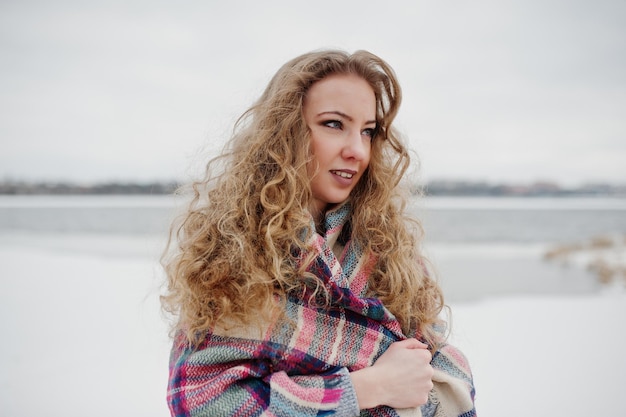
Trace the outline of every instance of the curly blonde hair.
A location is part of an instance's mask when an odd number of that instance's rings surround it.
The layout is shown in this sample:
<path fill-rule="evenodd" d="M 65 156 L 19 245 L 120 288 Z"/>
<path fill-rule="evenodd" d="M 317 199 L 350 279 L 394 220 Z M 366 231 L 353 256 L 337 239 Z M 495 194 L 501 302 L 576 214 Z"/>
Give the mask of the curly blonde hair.
<path fill-rule="evenodd" d="M 409 153 L 392 124 L 401 103 L 401 90 L 393 70 L 385 61 L 367 51 L 347 52 L 331 50 L 307 53 L 288 62 L 279 69 L 257 102 L 241 116 L 223 153 L 208 164 L 204 178 L 190 185 L 193 196 L 188 209 L 172 227 L 168 248 L 162 260 L 168 279 L 168 289 L 162 300 L 164 309 L 178 316 L 177 328 L 185 331 L 189 342 L 197 345 L 204 333 L 224 321 L 245 324 L 262 314 L 272 311 L 291 291 L 299 289 L 303 284 L 304 267 L 298 268 L 294 253 L 308 250 L 307 243 L 311 235 L 309 207 L 312 196 L 306 165 L 312 160 L 309 145 L 310 132 L 303 119 L 303 102 L 310 86 L 332 74 L 354 74 L 367 81 L 375 93 L 377 113 L 377 132 L 372 144 L 370 165 L 351 194 L 351 238 L 357 240 L 364 250 L 377 256 L 377 263 L 368 283 L 371 294 L 379 298 L 398 319 L 406 334 L 417 333 L 433 346 L 437 341 L 433 328 L 443 307 L 443 296 L 438 285 L 429 275 L 419 248 L 422 232 L 420 222 L 405 215 L 406 195 L 399 183 L 410 164 Z"/>

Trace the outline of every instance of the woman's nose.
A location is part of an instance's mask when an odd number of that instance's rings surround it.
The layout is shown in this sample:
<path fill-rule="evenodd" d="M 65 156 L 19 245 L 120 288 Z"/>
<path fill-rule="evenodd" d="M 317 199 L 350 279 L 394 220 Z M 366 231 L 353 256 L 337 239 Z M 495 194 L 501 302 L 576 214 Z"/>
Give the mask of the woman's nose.
<path fill-rule="evenodd" d="M 362 160 L 366 158 L 369 152 L 370 147 L 370 143 L 367 138 L 363 137 L 360 131 L 355 132 L 351 132 L 346 138 L 346 142 L 344 147 L 342 151 L 342 156 L 347 159 L 351 159 Z"/>

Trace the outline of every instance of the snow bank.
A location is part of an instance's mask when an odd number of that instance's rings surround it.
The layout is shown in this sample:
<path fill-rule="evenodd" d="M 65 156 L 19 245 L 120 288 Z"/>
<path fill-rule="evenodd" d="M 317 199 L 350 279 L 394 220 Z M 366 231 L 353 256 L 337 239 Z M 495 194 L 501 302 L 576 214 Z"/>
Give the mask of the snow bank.
<path fill-rule="evenodd" d="M 583 296 L 549 297 L 498 298 L 473 304 L 453 305 L 453 332 L 451 341 L 462 349 L 469 359 L 473 369 L 477 390 L 476 405 L 480 416 L 599 416 L 623 416 L 625 411 L 621 398 L 626 388 L 626 294 L 619 288 L 599 294 Z"/>

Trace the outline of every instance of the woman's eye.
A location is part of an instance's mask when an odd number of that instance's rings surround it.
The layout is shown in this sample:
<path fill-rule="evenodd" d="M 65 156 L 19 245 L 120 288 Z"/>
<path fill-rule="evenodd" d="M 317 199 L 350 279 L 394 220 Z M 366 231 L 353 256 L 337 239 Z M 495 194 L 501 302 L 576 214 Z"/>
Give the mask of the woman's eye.
<path fill-rule="evenodd" d="M 374 128 L 370 128 L 363 130 L 363 134 L 370 137 L 370 139 L 373 139 L 375 137 L 376 133 L 376 129 Z"/>
<path fill-rule="evenodd" d="M 342 124 L 341 121 L 335 120 L 324 121 L 323 124 L 324 126 L 329 127 L 335 129 L 340 129 L 342 128 Z"/>

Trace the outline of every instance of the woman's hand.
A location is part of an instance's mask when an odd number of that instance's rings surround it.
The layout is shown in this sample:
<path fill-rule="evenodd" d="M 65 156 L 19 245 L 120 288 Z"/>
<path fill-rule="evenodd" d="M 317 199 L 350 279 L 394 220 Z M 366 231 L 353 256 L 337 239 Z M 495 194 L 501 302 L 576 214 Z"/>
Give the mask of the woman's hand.
<path fill-rule="evenodd" d="M 379 405 L 385 405 L 395 408 L 409 408 L 421 406 L 428 401 L 428 395 L 433 387 L 432 379 L 434 371 L 430 364 L 432 357 L 426 345 L 415 339 L 409 339 L 393 343 L 384 354 L 380 356 L 373 366 L 350 373 L 360 409 L 372 408 Z"/>

